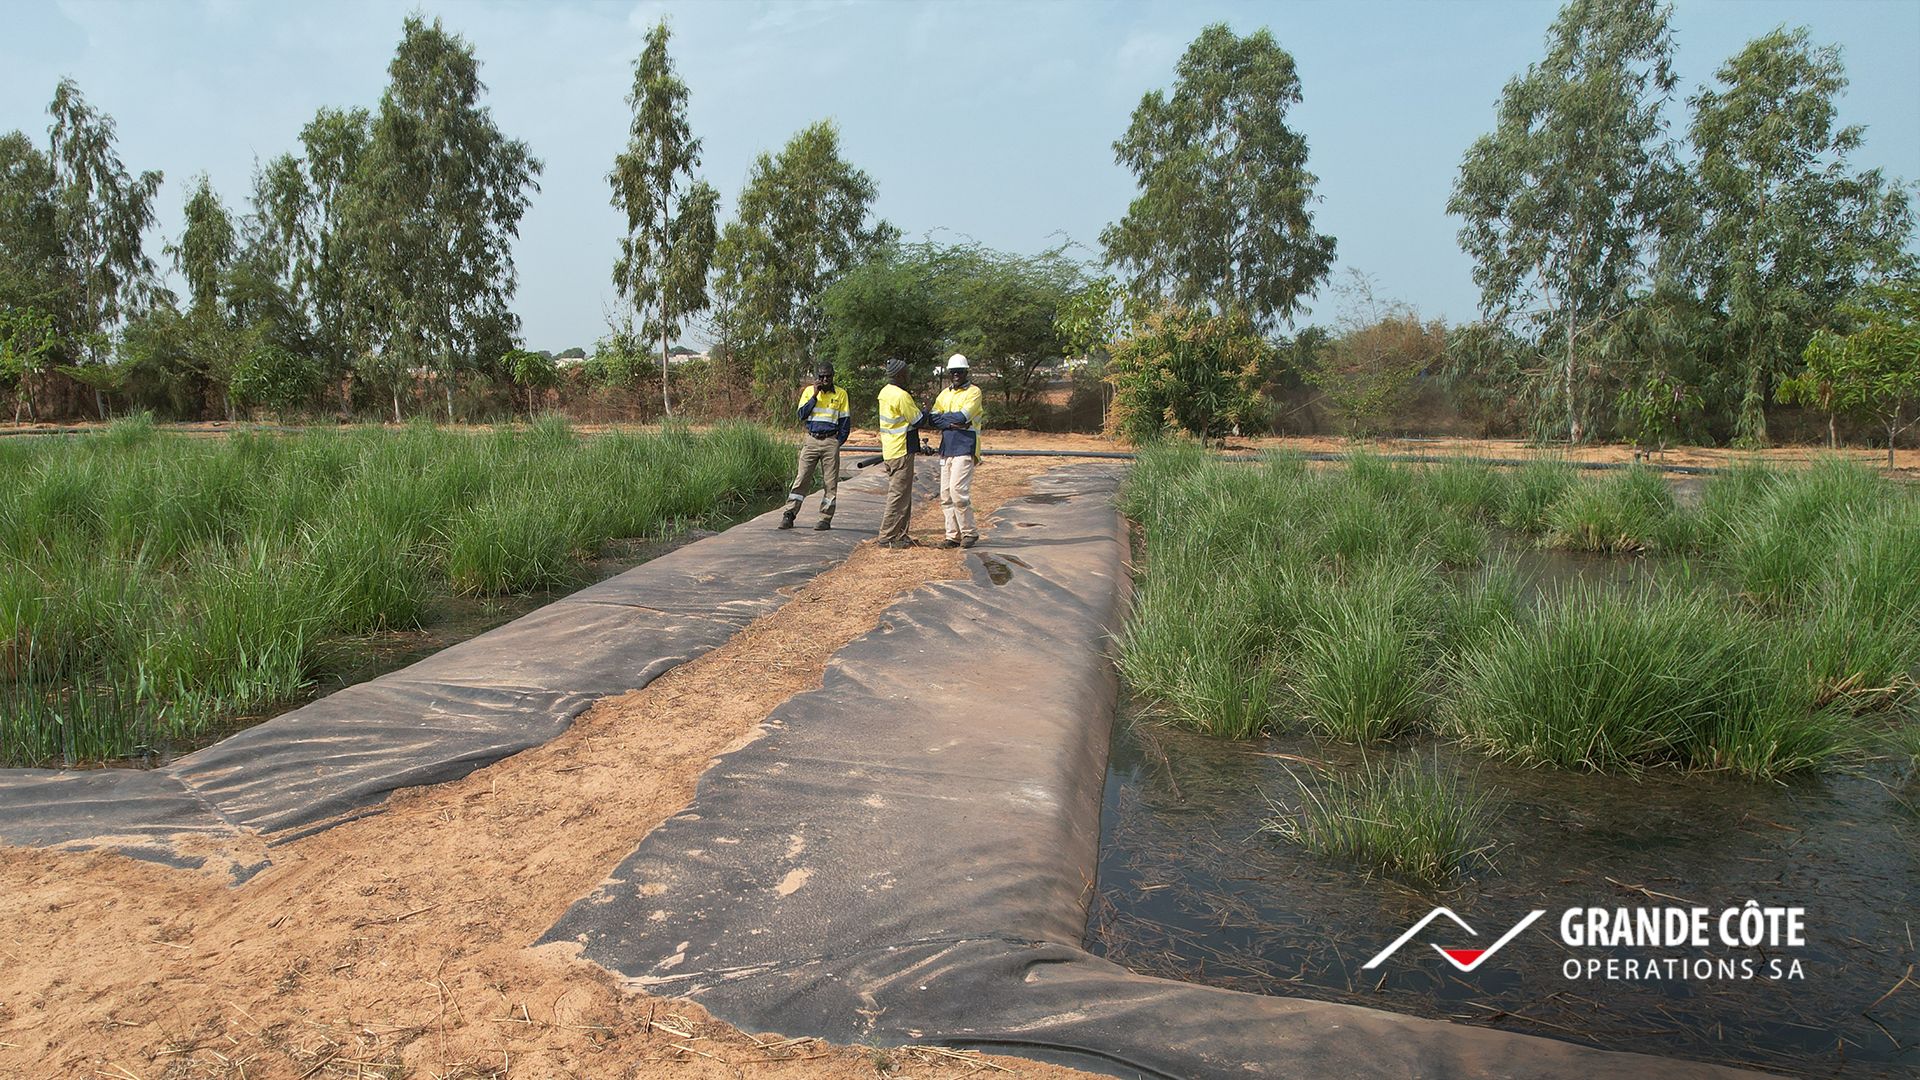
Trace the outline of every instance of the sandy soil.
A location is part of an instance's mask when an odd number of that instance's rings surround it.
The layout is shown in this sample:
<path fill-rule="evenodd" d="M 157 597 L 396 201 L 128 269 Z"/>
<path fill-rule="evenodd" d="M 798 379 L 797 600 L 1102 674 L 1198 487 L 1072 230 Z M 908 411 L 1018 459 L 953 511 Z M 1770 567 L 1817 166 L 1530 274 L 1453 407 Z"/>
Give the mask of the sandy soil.
<path fill-rule="evenodd" d="M 975 1055 L 828 1046 L 817 1041 L 751 1037 L 710 1019 L 695 1005 L 626 993 L 601 969 L 526 947 L 661 822 L 690 802 L 698 776 L 716 755 L 742 743 L 775 705 L 817 684 L 832 652 L 870 628 L 893 599 L 927 581 L 964 576 L 959 553 L 931 547 L 896 553 L 866 545 L 717 651 L 669 673 L 644 690 L 600 703 L 559 739 L 450 784 L 396 794 L 388 811 L 273 850 L 274 866 L 238 890 L 214 874 L 167 869 L 109 854 L 0 849 L 0 1076 L 156 1078 L 243 1077 L 786 1077 L 957 1076 L 991 1068 Z M 1040 463 L 1003 459 L 982 465 L 974 494 L 983 511 L 1022 491 Z M 1081 1075 L 1030 1061 L 984 1059 L 1031 1078 Z M 939 539 L 938 504 L 916 511 L 914 535 Z"/>

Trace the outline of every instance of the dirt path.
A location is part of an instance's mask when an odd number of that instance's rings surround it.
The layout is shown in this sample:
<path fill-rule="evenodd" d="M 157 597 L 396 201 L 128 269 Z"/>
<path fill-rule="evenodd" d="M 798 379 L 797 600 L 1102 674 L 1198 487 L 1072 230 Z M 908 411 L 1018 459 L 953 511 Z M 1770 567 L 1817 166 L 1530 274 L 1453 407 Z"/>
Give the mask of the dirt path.
<path fill-rule="evenodd" d="M 964 576 L 960 553 L 933 548 L 887 553 L 868 544 L 721 648 L 664 676 L 642 691 L 601 702 L 560 738 L 447 785 L 396 794 L 388 811 L 273 850 L 274 866 L 237 890 L 215 875 L 173 870 L 108 854 L 0 849 L 0 1076 L 156 1078 L 805 1076 L 962 1075 L 983 1066 L 926 1051 L 849 1048 L 747 1037 L 688 1004 L 627 994 L 601 970 L 526 947 L 663 820 L 685 806 L 710 759 L 738 744 L 786 697 L 816 685 L 832 652 L 870 628 L 895 598 L 928 581 Z M 986 511 L 1023 490 L 1040 463 L 1006 460 L 984 464 L 974 487 L 977 506 Z M 1081 1075 L 1021 1060 L 991 1059 L 1027 1077 Z M 915 513 L 915 536 L 939 538 L 937 503 Z"/>

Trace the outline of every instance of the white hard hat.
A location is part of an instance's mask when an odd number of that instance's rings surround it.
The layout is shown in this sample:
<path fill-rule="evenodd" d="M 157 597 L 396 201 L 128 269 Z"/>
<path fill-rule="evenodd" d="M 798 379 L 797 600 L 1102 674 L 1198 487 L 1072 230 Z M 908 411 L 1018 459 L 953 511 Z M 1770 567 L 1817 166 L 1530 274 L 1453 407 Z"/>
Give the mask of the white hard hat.
<path fill-rule="evenodd" d="M 956 353 L 951 356 L 947 362 L 946 367 L 948 371 L 957 370 L 966 370 L 970 367 L 967 359 L 963 354 Z"/>

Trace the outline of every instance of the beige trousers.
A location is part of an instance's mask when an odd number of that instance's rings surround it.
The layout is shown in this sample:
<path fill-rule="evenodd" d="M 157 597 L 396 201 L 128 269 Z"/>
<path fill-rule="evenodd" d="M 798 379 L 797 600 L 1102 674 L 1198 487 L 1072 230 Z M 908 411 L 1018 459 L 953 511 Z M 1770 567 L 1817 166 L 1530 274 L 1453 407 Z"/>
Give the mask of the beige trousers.
<path fill-rule="evenodd" d="M 915 456 L 909 454 L 902 457 L 884 461 L 883 466 L 888 477 L 886 504 L 877 540 L 884 543 L 907 538 L 912 502 Z"/>
<path fill-rule="evenodd" d="M 819 438 L 809 435 L 804 440 L 799 452 L 797 472 L 789 492 L 787 513 L 796 516 L 816 470 L 820 471 L 822 492 L 819 509 L 822 518 L 831 519 L 834 513 L 840 469 L 840 443 L 833 437 Z"/>
<path fill-rule="evenodd" d="M 940 494 L 944 520 L 946 539 L 956 539 L 978 536 L 970 492 L 971 483 L 977 462 L 971 455 L 940 458 Z"/>

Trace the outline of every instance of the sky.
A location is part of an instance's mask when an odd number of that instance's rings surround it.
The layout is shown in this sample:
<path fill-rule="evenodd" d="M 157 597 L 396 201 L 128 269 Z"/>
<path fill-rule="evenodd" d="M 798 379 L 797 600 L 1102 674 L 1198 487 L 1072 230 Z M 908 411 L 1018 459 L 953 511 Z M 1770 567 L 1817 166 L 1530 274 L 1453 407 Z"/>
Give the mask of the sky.
<path fill-rule="evenodd" d="M 244 3 L 237 0 L 11 3 L 0 43 L 0 132 L 19 128 L 45 147 L 46 105 L 60 76 L 74 77 L 89 101 L 117 121 L 121 158 L 130 169 L 165 172 L 149 253 L 179 236 L 188 184 L 203 170 L 231 209 L 244 213 L 255 164 L 297 147 L 298 131 L 320 107 L 377 106 L 404 17 L 413 10 L 437 17 L 474 46 L 498 127 L 527 143 L 546 166 L 514 249 L 520 283 L 514 305 L 530 348 L 590 347 L 616 312 L 610 273 L 622 224 L 604 177 L 626 140 L 632 67 L 648 30 L 664 16 L 673 32 L 670 53 L 690 92 L 690 124 L 705 146 L 701 174 L 721 192 L 724 224 L 755 158 L 823 117 L 839 125 L 844 155 L 877 183 L 876 211 L 913 238 L 972 241 L 1027 254 L 1070 240 L 1096 259 L 1101 228 L 1123 216 L 1136 187 L 1111 150 L 1144 92 L 1171 86 L 1178 56 L 1206 24 L 1224 21 L 1242 35 L 1265 25 L 1296 60 L 1304 97 L 1289 120 L 1309 141 L 1309 168 L 1319 176 L 1316 227 L 1338 239 L 1337 275 L 1355 267 L 1374 277 L 1377 293 L 1454 322 L 1473 318 L 1479 296 L 1444 205 L 1464 150 L 1491 127 L 1501 86 L 1539 58 L 1558 4 L 1516 0 L 1415 3 L 1037 2 L 597 2 L 593 3 L 389 2 Z M 1868 128 L 1854 162 L 1912 183 L 1920 172 L 1920 0 L 1679 0 L 1674 18 L 1681 100 L 1745 43 L 1779 25 L 1807 25 L 1816 43 L 1840 45 L 1851 85 L 1839 104 L 1840 121 Z M 1334 314 L 1326 290 L 1301 322 Z M 1684 130 L 1684 100 L 1674 102 L 1675 130 Z"/>

